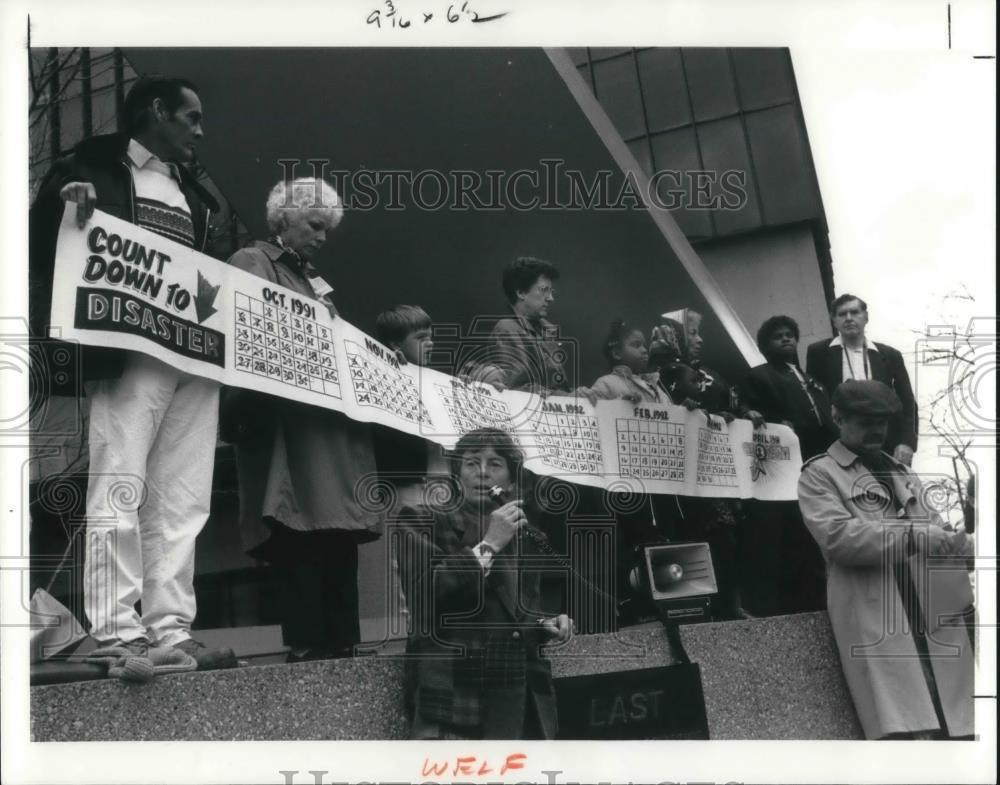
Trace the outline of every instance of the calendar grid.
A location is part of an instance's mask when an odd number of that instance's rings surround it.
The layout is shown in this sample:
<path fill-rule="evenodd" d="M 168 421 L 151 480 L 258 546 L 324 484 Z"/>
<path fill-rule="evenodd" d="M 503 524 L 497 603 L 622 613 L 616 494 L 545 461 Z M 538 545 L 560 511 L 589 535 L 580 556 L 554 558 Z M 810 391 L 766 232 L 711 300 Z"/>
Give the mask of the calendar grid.
<path fill-rule="evenodd" d="M 727 432 L 718 432 L 704 428 L 699 428 L 699 446 L 696 478 L 697 484 L 719 487 L 729 487 L 738 488 L 739 484 L 735 461 Z"/>
<path fill-rule="evenodd" d="M 619 460 L 619 472 L 622 477 L 678 481 L 685 481 L 685 429 L 683 424 L 622 418 L 617 418 L 616 423 Z"/>
<path fill-rule="evenodd" d="M 603 459 L 597 421 L 593 416 L 571 413 L 541 412 L 535 422 L 535 435 L 542 452 L 542 458 L 546 464 L 569 472 L 594 474 L 602 471 Z"/>
<path fill-rule="evenodd" d="M 380 409 L 407 421 L 428 426 L 432 425 L 430 417 L 421 399 L 416 385 L 411 377 L 377 358 L 363 346 L 353 341 L 345 340 L 344 344 L 352 383 L 358 405 Z"/>
<path fill-rule="evenodd" d="M 286 310 L 242 293 L 235 293 L 235 337 L 234 346 L 236 370 L 277 381 L 290 386 L 342 400 L 339 374 L 334 353 L 330 328 L 316 321 L 295 315 Z"/>
<path fill-rule="evenodd" d="M 490 427 L 513 433 L 514 429 L 508 404 L 504 401 L 478 391 L 470 387 L 459 392 L 454 388 L 439 384 L 433 385 L 440 396 L 456 434 L 464 434 L 483 427 Z"/>

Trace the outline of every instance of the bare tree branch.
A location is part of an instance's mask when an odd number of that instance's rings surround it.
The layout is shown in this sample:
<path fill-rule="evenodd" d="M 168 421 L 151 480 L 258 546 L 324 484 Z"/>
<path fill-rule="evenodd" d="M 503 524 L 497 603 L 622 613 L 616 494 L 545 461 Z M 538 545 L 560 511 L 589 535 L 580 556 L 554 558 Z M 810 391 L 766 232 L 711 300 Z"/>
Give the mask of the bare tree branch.
<path fill-rule="evenodd" d="M 32 98 L 29 108 L 29 116 L 42 108 L 39 103 L 45 94 L 44 86 L 54 71 L 61 74 L 77 52 L 77 48 L 71 48 L 66 56 L 56 63 L 53 68 L 49 66 L 51 61 L 46 60 L 39 77 L 38 84 L 32 84 Z M 75 78 L 81 67 L 81 59 L 77 58 L 72 69 L 61 79 L 59 91 L 54 95 L 47 97 L 43 108 L 47 108 L 59 100 L 69 85 Z M 29 124 L 30 128 L 37 120 L 37 116 Z"/>

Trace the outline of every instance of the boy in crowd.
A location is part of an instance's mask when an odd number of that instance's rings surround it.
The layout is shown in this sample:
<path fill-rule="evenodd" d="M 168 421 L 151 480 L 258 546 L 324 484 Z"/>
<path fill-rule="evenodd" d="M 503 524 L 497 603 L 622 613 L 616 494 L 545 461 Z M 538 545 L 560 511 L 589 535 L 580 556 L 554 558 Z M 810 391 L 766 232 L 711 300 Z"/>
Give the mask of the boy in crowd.
<path fill-rule="evenodd" d="M 416 436 L 385 427 L 375 426 L 374 433 L 376 464 L 380 478 L 392 484 L 400 504 L 423 503 L 422 494 L 427 475 L 447 475 L 448 470 L 442 447 Z M 376 339 L 394 351 L 400 364 L 426 365 L 433 347 L 431 318 L 419 305 L 395 305 L 376 317 Z"/>
<path fill-rule="evenodd" d="M 426 364 L 433 347 L 431 318 L 419 305 L 397 305 L 380 313 L 376 318 L 376 339 L 393 350 L 401 363 L 410 363 L 421 366 Z"/>

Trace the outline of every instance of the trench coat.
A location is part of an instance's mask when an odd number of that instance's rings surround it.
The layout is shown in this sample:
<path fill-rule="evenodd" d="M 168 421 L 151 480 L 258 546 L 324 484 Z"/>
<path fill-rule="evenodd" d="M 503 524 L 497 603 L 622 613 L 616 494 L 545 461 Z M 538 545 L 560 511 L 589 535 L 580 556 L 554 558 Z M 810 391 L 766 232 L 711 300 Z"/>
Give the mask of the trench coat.
<path fill-rule="evenodd" d="M 423 721 L 465 729 L 469 737 L 524 739 L 526 712 L 534 712 L 541 736 L 549 740 L 557 735 L 557 713 L 550 664 L 538 648 L 548 641 L 537 620 L 543 615 L 537 559 L 545 552 L 544 535 L 532 526 L 497 555 L 487 576 L 471 550 L 484 536 L 486 518 L 465 505 L 459 510 L 441 510 L 418 506 L 402 508 L 393 522 L 392 539 L 411 618 L 406 661 L 406 704 L 411 717 L 418 712 Z M 535 563 L 534 569 L 524 570 L 524 557 Z"/>
<path fill-rule="evenodd" d="M 227 388 L 223 391 L 222 412 L 224 439 L 227 421 L 236 419 L 251 423 L 254 427 L 235 441 L 240 501 L 240 531 L 245 551 L 254 552 L 269 539 L 271 531 L 267 520 L 277 521 L 294 531 L 336 530 L 350 532 L 359 543 L 379 538 L 384 512 L 359 497 L 377 474 L 370 426 L 329 410 L 238 388 Z M 232 255 L 229 264 L 291 289 L 309 299 L 318 299 L 293 258 L 278 246 L 260 241 Z"/>
<path fill-rule="evenodd" d="M 972 605 L 972 595 L 963 559 L 954 560 L 954 569 L 935 569 L 935 560 L 919 565 L 920 556 L 913 557 L 912 540 L 923 527 L 943 525 L 939 516 L 925 505 L 922 484 L 908 468 L 886 456 L 896 470 L 891 479 L 900 510 L 894 510 L 886 492 L 856 456 L 838 440 L 827 451 L 804 464 L 797 491 L 803 518 L 826 558 L 828 611 L 845 677 L 866 738 L 875 739 L 890 734 L 939 729 L 940 725 L 897 586 L 893 565 L 908 559 L 924 618 L 930 664 L 949 735 L 960 736 L 973 734 L 973 654 L 966 624 L 948 624 L 944 616 L 961 612 Z"/>

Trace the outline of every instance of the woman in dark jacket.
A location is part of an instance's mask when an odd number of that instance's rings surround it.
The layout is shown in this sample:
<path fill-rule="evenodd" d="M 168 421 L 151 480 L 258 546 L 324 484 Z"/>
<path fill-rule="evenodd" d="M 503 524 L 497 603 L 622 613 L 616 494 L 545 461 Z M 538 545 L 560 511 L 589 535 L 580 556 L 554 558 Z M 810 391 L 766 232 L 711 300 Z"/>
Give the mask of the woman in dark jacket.
<path fill-rule="evenodd" d="M 359 543 L 378 538 L 378 513 L 359 504 L 354 495 L 360 481 L 376 472 L 369 426 L 329 410 L 239 388 L 229 388 L 224 392 L 221 422 L 224 440 L 235 442 L 239 480 L 241 534 L 246 552 L 271 563 L 278 581 L 284 641 L 290 647 L 289 662 L 349 655 L 360 637 L 357 579 Z M 287 288 L 337 314 L 329 295 L 332 291 L 309 261 L 344 214 L 337 194 L 327 182 L 306 178 L 275 185 L 266 203 L 271 237 L 239 251 L 229 259 L 229 264 Z M 322 207 L 316 204 L 322 193 Z"/>
<path fill-rule="evenodd" d="M 557 717 L 549 661 L 541 656 L 540 645 L 566 641 L 572 633 L 572 622 L 566 614 L 546 617 L 540 597 L 539 570 L 524 570 L 521 558 L 551 551 L 544 543 L 544 535 L 527 522 L 517 485 L 523 458 L 510 436 L 502 431 L 486 428 L 467 433 L 459 440 L 451 457 L 457 489 L 453 502 L 432 507 L 404 507 L 398 517 L 398 531 L 393 533 L 402 584 L 411 616 L 406 665 L 406 700 L 411 719 L 411 739 L 554 739 Z"/>
<path fill-rule="evenodd" d="M 766 502 L 750 500 L 745 504 L 750 524 L 744 528 L 740 543 L 741 581 L 744 607 L 756 616 L 821 610 L 826 607 L 825 566 L 819 549 L 803 522 L 797 502 Z M 740 388 L 740 397 L 746 404 L 761 412 L 767 421 L 781 423 L 793 429 L 798 437 L 803 461 L 823 452 L 837 439 L 838 433 L 832 419 L 830 401 L 821 385 L 800 369 L 797 350 L 800 332 L 797 323 L 789 316 L 773 316 L 762 324 L 757 335 L 757 345 L 768 362 L 750 369 Z"/>
<path fill-rule="evenodd" d="M 740 398 L 747 405 L 760 412 L 766 421 L 785 424 L 794 430 L 799 439 L 803 461 L 823 452 L 837 439 L 838 433 L 832 419 L 830 400 L 821 384 L 801 370 L 797 353 L 799 330 L 797 323 L 789 316 L 775 316 L 766 320 L 758 331 L 757 344 L 768 362 L 750 369 L 740 388 Z"/>

